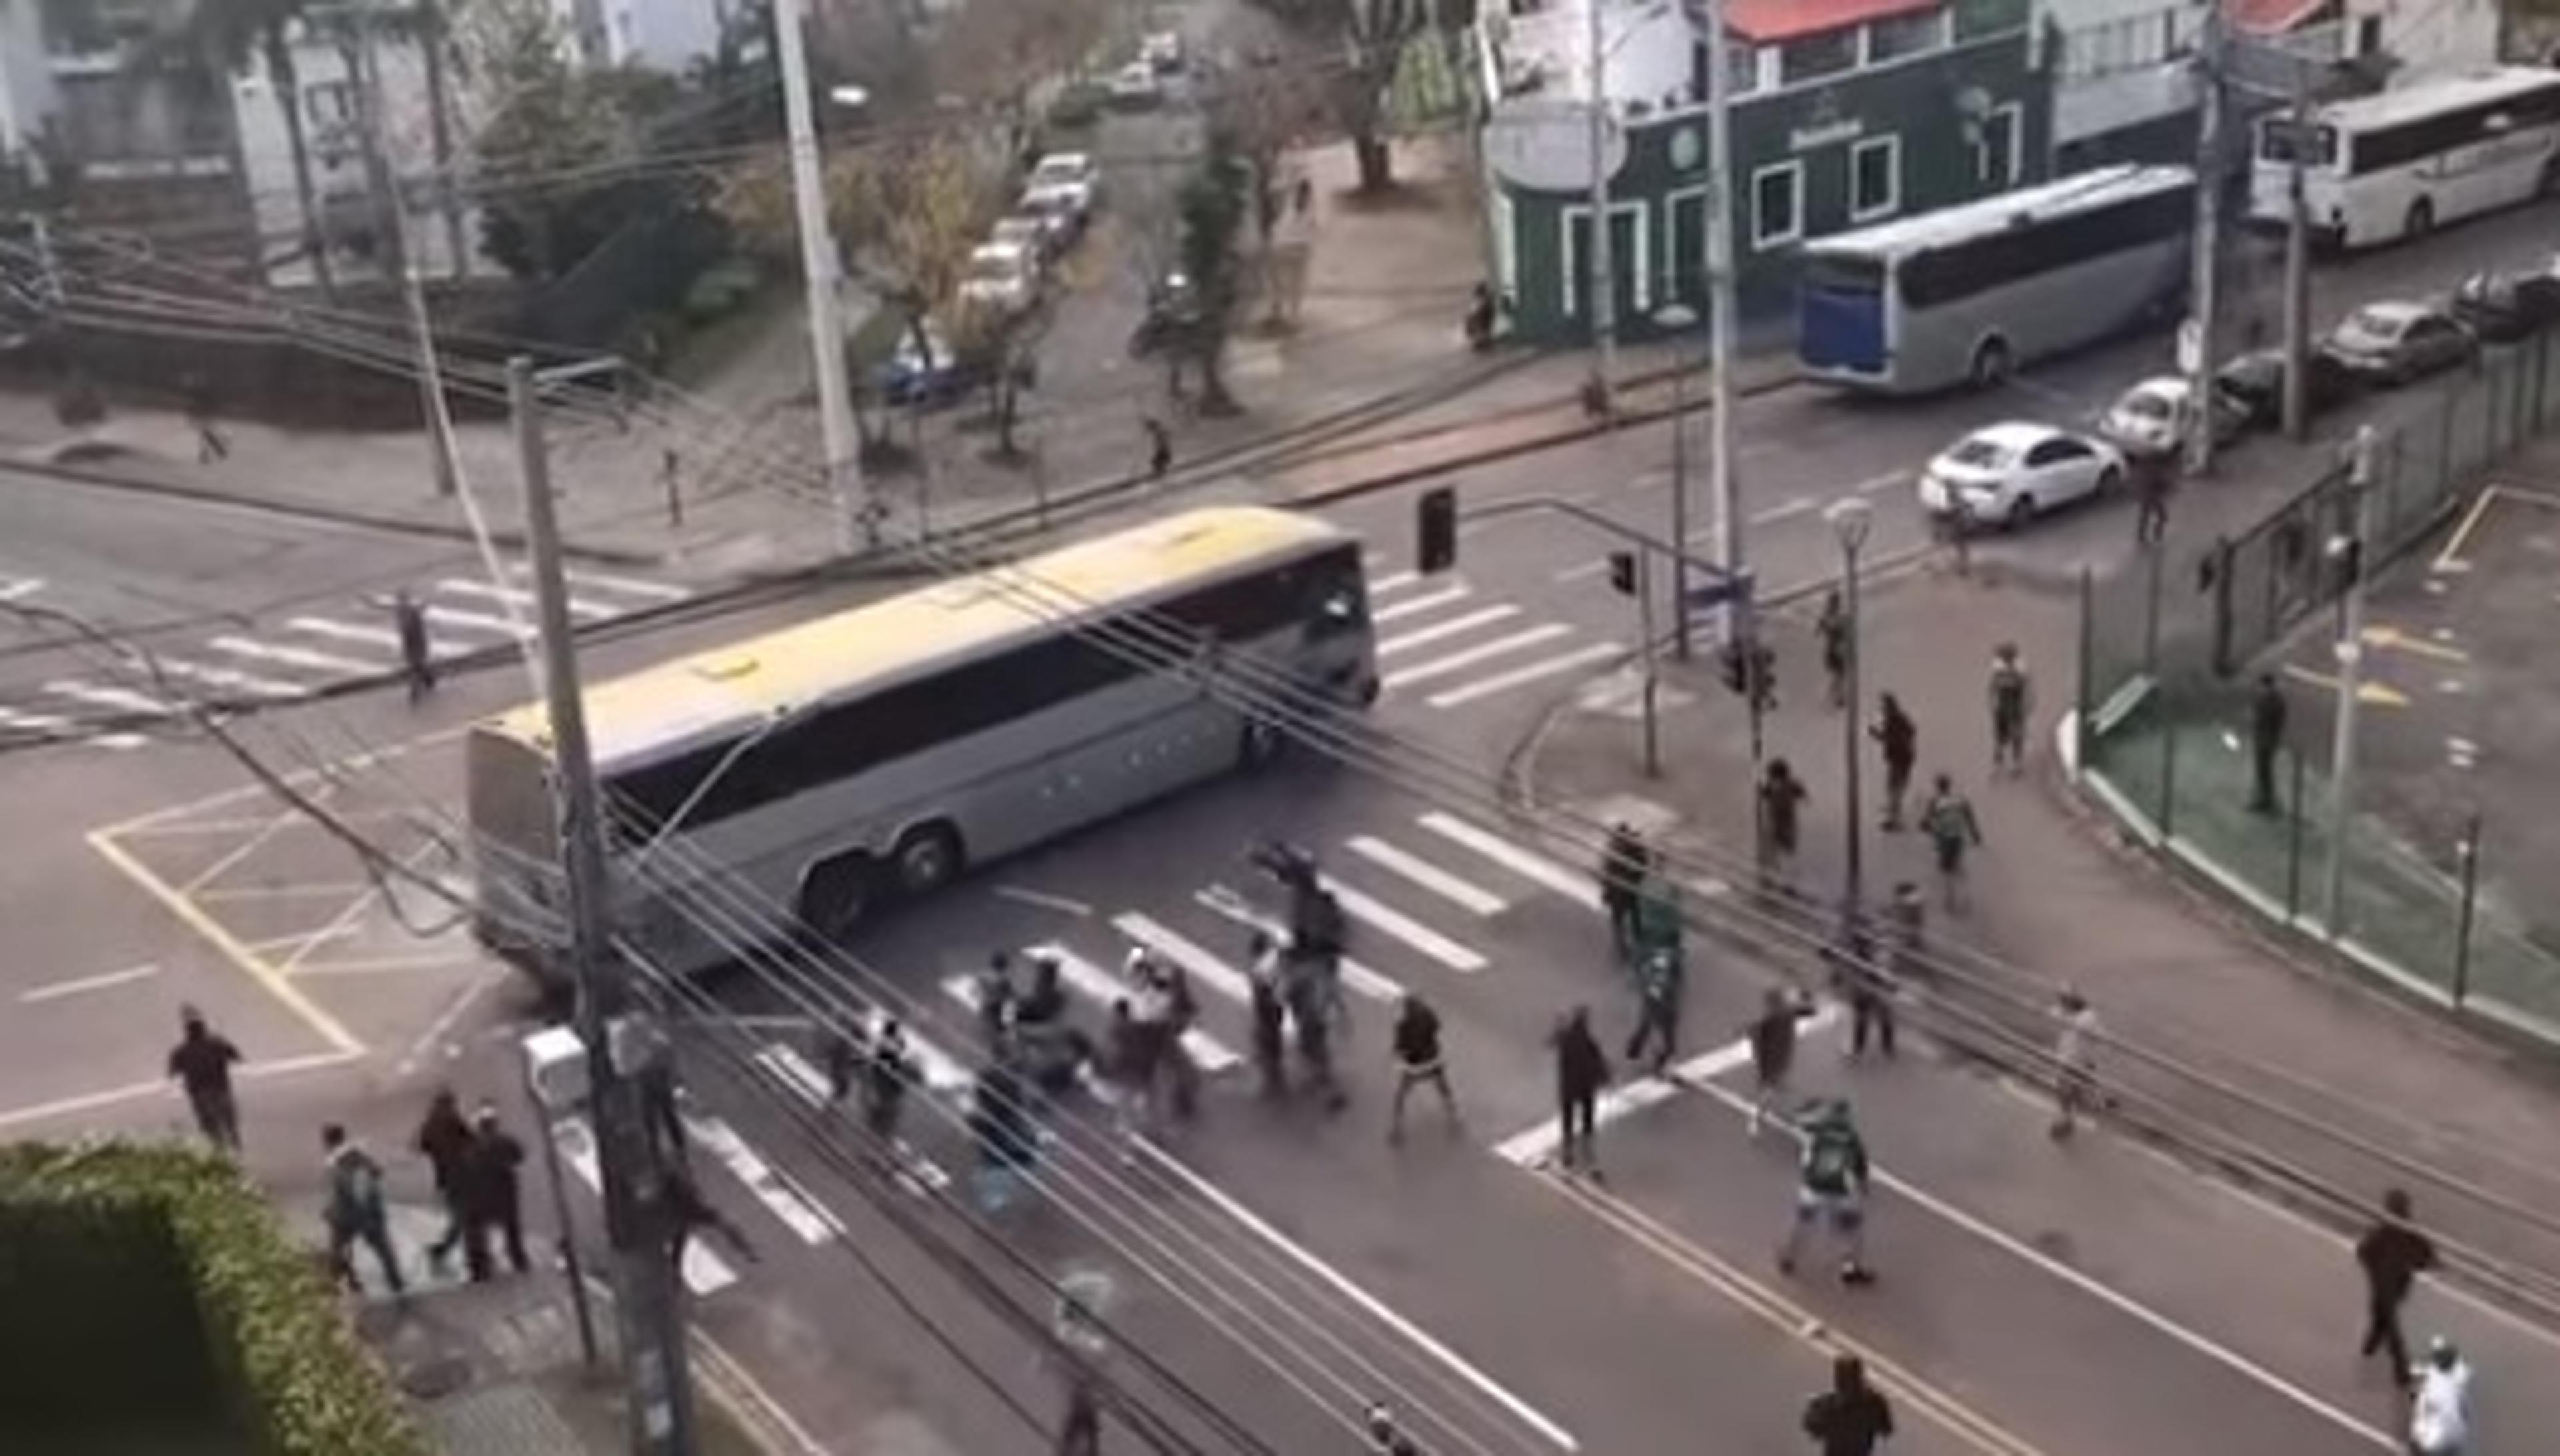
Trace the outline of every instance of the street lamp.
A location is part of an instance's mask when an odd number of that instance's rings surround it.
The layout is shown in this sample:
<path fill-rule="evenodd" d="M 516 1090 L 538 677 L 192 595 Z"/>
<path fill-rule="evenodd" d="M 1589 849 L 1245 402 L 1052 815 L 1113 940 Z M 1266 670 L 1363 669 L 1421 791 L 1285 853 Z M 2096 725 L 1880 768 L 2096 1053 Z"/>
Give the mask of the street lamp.
<path fill-rule="evenodd" d="M 1673 560 L 1672 599 L 1675 615 L 1674 656 L 1684 663 L 1691 657 L 1691 634 L 1687 601 L 1687 568 L 1686 565 L 1688 500 L 1686 454 L 1685 362 L 1675 357 L 1673 372 L 1672 473 L 1670 536 L 1678 551 Z M 1696 311 L 1677 300 L 1655 311 L 1651 318 L 1656 327 L 1678 335 L 1695 327 L 1700 319 Z"/>
<path fill-rule="evenodd" d="M 1850 497 L 1836 502 L 1824 513 L 1841 550 L 1845 616 L 1844 650 L 1847 709 L 1843 716 L 1844 810 L 1846 818 L 1844 913 L 1855 917 L 1862 905 L 1862 832 L 1859 749 L 1860 658 L 1859 556 L 1870 532 L 1872 509 L 1863 497 Z"/>

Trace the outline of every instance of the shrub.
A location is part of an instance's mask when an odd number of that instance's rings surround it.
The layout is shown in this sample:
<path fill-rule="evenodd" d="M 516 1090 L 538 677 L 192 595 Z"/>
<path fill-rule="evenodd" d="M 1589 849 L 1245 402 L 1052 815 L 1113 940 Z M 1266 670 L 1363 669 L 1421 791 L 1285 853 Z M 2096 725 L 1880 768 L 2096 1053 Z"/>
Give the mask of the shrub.
<path fill-rule="evenodd" d="M 315 1260 L 284 1235 L 262 1198 L 229 1162 L 198 1150 L 113 1143 L 69 1146 L 21 1143 L 0 1150 L 0 1406 L 109 1424 L 190 1405 L 226 1423 L 262 1456 L 424 1456 L 425 1446 L 383 1371 L 341 1318 L 335 1294 Z"/>

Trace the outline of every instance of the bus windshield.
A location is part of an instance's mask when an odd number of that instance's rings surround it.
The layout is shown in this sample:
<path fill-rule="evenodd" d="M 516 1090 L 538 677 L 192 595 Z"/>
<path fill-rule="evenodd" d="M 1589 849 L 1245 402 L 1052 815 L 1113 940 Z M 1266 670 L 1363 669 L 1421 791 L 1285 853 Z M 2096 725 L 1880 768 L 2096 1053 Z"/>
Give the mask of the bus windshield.
<path fill-rule="evenodd" d="M 2322 124 L 2299 125 L 2288 118 L 2272 117 L 2262 124 L 2260 156 L 2265 161 L 2290 164 L 2299 159 L 2306 166 L 2320 168 L 2332 166 L 2336 163 L 2338 138 L 2335 127 Z"/>

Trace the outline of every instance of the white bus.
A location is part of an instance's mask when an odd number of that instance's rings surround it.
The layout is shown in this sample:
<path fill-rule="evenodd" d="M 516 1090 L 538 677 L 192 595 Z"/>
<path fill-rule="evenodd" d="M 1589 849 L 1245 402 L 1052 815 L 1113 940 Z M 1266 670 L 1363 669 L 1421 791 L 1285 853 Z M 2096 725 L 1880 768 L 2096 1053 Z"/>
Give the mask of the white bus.
<path fill-rule="evenodd" d="M 1269 698 L 1278 679 L 1325 703 L 1365 707 L 1378 685 L 1359 541 L 1317 518 L 1263 508 L 1200 509 L 645 670 L 586 690 L 587 717 L 617 869 L 615 923 L 669 970 L 703 968 L 732 954 L 640 882 L 665 888 L 712 864 L 824 936 L 841 937 L 882 898 L 928 892 L 960 874 L 1230 767 L 1255 765 L 1276 746 L 1278 727 L 1230 704 L 1242 692 Z M 556 938 L 528 928 L 560 918 L 549 715 L 538 703 L 474 728 L 465 763 L 484 944 L 548 980 L 560 962 Z"/>
<path fill-rule="evenodd" d="M 1866 391 L 1904 395 L 1997 383 L 2027 362 L 2088 344 L 2145 320 L 2173 316 L 2186 284 L 2196 182 L 2185 167 L 2119 165 L 1807 243 L 1799 302 L 1799 356 L 1806 376 Z"/>
<path fill-rule="evenodd" d="M 2329 245 L 2350 248 L 2423 236 L 2439 225 L 2560 191 L 2560 71 L 2535 67 L 2500 67 L 2432 80 L 2320 107 L 2302 128 L 2285 113 L 2266 117 L 2258 125 L 2249 212 L 2254 224 L 2281 228 L 2290 222 L 2290 172 L 2298 153 L 2305 165 L 2305 206 L 2316 238 Z"/>

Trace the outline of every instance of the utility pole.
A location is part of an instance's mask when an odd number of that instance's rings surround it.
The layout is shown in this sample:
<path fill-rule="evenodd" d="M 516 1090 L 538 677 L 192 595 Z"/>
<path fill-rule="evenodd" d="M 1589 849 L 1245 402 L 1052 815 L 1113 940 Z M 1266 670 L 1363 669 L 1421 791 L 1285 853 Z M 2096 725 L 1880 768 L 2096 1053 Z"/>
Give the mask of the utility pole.
<path fill-rule="evenodd" d="M 2197 184 L 2191 317 L 2193 353 L 2189 370 L 2193 422 L 2185 445 L 2188 473 L 2199 476 L 2210 471 L 2213 451 L 2211 399 L 2217 296 L 2221 194 L 2224 179 L 2222 129 L 2225 77 L 2225 25 L 2219 4 L 2207 5 L 2203 11 L 2199 69 L 2200 115 L 2196 177 Z"/>
<path fill-rule="evenodd" d="M 584 1047 L 612 1268 L 619 1347 L 626 1384 L 630 1447 L 635 1456 L 688 1456 L 694 1449 L 693 1399 L 685 1332 L 666 1220 L 665 1179 L 644 1111 L 642 1084 L 618 1065 L 619 1047 L 646 1043 L 633 1021 L 626 970 L 613 947 L 601 807 L 584 720 L 567 595 L 531 360 L 519 357 L 508 364 L 509 395 L 524 481 L 527 530 L 545 660 L 544 685 L 557 764 L 560 836 L 564 862 L 577 1030 Z"/>
<path fill-rule="evenodd" d="M 2323 921 L 2332 942 L 2343 936 L 2345 865 L 2356 751 L 2366 580 L 2366 546 L 2373 530 L 2377 496 L 2371 482 L 2376 436 L 2373 425 L 2359 425 L 2351 447 L 2349 481 L 2356 498 L 2353 536 L 2330 545 L 2348 574 L 2334 651 L 2337 661 L 2337 699 L 2334 715 L 2328 860 L 2326 868 Z"/>
<path fill-rule="evenodd" d="M 2288 182 L 2288 220 L 2285 260 L 2284 307 L 2284 358 L 2282 421 L 2287 438 L 2299 441 L 2307 437 L 2309 420 L 2309 220 L 2306 193 L 2306 148 L 2311 132 L 2309 72 L 2301 61 L 2293 58 Z"/>
<path fill-rule="evenodd" d="M 418 361 L 417 378 L 422 428 L 428 441 L 435 494 L 448 497 L 456 492 L 456 476 L 447 434 L 441 426 L 444 411 L 426 313 L 414 271 L 409 265 L 404 212 L 381 136 L 381 120 L 378 20 L 375 0 L 357 0 L 354 9 L 355 45 L 341 52 L 358 99 L 362 154 L 376 208 L 381 254 L 389 276 L 400 281 L 404 289 Z"/>
<path fill-rule="evenodd" d="M 777 62 L 785 97 L 790 168 L 800 241 L 828 489 L 838 512 L 838 551 L 849 555 L 857 548 L 862 483 L 858 433 L 854 426 L 839 296 L 840 254 L 828 222 L 820 155 L 805 49 L 803 0 L 776 0 L 774 11 Z"/>
<path fill-rule="evenodd" d="M 1601 0 L 1584 0 L 1589 52 L 1588 86 L 1588 147 L 1590 167 L 1588 252 L 1585 268 L 1594 345 L 1591 391 L 1604 418 L 1614 414 L 1615 347 L 1615 305 L 1610 233 L 1610 193 L 1607 160 L 1607 104 Z"/>
<path fill-rule="evenodd" d="M 1730 581 L 1740 581 L 1746 568 L 1743 524 L 1738 515 L 1736 469 L 1737 462 L 1734 382 L 1736 293 L 1732 228 L 1729 50 L 1723 0 L 1705 0 L 1705 21 L 1708 31 L 1708 184 L 1706 202 L 1706 264 L 1708 281 L 1710 480 L 1714 509 L 1714 558 Z M 1719 645 L 1730 649 L 1737 643 L 1743 606 L 1730 599 L 1719 612 Z"/>

